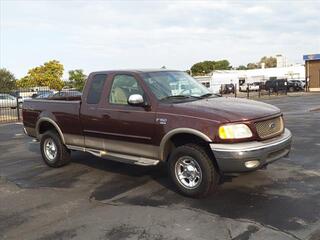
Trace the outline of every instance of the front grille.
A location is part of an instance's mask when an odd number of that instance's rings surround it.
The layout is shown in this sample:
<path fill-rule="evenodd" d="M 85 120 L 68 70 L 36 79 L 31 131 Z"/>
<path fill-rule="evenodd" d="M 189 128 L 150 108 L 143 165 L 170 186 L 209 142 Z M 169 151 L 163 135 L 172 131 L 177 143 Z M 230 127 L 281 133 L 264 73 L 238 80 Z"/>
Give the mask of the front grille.
<path fill-rule="evenodd" d="M 278 117 L 276 118 L 270 119 L 263 121 L 255 123 L 255 125 L 258 135 L 261 139 L 264 139 L 272 137 L 280 134 L 281 133 L 282 133 L 284 126 L 282 117 Z"/>

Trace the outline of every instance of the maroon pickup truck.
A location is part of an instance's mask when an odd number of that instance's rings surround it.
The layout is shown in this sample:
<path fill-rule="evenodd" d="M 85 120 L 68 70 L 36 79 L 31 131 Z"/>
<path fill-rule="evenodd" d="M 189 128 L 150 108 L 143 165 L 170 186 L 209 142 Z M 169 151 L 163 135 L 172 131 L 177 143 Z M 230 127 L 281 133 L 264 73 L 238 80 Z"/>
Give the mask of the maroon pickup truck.
<path fill-rule="evenodd" d="M 39 140 L 41 152 L 45 163 L 52 167 L 59 167 L 69 163 L 71 150 L 88 152 L 100 157 L 123 162 L 147 166 L 163 162 L 167 163 L 170 175 L 178 190 L 185 195 L 193 197 L 204 197 L 216 189 L 219 178 L 224 174 L 246 172 L 259 169 L 276 160 L 289 154 L 291 145 L 291 132 L 285 128 L 282 114 L 278 108 L 264 103 L 243 99 L 221 97 L 212 93 L 186 73 L 172 70 L 123 70 L 119 71 L 105 71 L 90 73 L 82 96 L 53 99 L 26 100 L 23 105 L 23 121 L 26 134 Z"/>

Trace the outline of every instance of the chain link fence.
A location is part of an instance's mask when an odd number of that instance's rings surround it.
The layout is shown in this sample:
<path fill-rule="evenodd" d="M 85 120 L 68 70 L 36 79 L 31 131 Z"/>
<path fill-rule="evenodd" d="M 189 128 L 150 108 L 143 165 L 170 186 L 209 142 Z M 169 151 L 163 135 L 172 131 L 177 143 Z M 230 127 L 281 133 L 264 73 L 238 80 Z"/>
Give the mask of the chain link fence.
<path fill-rule="evenodd" d="M 82 93 L 74 89 L 64 89 L 60 91 L 51 90 L 50 88 L 43 88 L 18 89 L 14 90 L 5 92 L 0 90 L 0 124 L 2 123 L 17 122 L 22 120 L 22 107 L 25 100 L 32 99 L 65 99 L 66 97 L 81 96 Z"/>

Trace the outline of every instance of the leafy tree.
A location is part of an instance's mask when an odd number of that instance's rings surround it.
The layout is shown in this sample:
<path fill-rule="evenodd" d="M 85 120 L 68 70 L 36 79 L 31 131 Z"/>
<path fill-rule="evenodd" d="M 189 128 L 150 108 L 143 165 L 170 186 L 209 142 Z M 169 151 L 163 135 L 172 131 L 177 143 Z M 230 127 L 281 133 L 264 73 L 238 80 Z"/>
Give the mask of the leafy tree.
<path fill-rule="evenodd" d="M 265 63 L 265 68 L 269 68 L 276 67 L 277 65 L 277 61 L 275 57 L 270 56 L 270 57 L 265 56 L 261 58 L 259 63 L 260 67 L 262 63 Z"/>
<path fill-rule="evenodd" d="M 16 80 L 14 75 L 8 70 L 4 68 L 1 68 L 0 71 L 0 92 L 7 92 L 13 90 L 16 86 Z"/>
<path fill-rule="evenodd" d="M 233 67 L 231 66 L 230 65 L 230 64 L 228 60 L 219 60 L 221 61 L 216 61 L 214 65 L 214 70 L 229 70 Z"/>
<path fill-rule="evenodd" d="M 207 61 L 199 62 L 195 64 L 191 67 L 192 74 L 195 75 L 204 75 L 209 73 L 215 70 L 228 70 L 232 68 L 230 65 L 229 61 L 225 60 L 220 60 L 218 61 Z"/>
<path fill-rule="evenodd" d="M 241 65 L 236 69 L 239 70 L 254 69 L 261 68 L 263 62 L 265 64 L 265 68 L 269 68 L 276 67 L 277 63 L 276 58 L 271 56 L 269 57 L 265 56 L 263 57 L 262 57 L 258 63 L 248 63 L 246 67 L 243 65 Z"/>
<path fill-rule="evenodd" d="M 33 68 L 29 70 L 27 75 L 16 82 L 19 87 L 26 88 L 40 86 L 45 86 L 50 88 L 51 89 L 61 90 L 63 88 L 64 84 L 62 80 L 63 73 L 64 69 L 63 65 L 58 61 L 56 60 L 52 60 L 48 62 L 46 62 L 40 66 Z"/>
<path fill-rule="evenodd" d="M 76 69 L 74 70 L 70 70 L 69 73 L 69 82 L 70 86 L 77 89 L 78 90 L 82 91 L 86 80 L 87 76 L 84 74 L 82 69 Z"/>
<path fill-rule="evenodd" d="M 214 61 L 204 61 L 194 64 L 191 68 L 192 74 L 195 75 L 204 75 L 209 73 L 213 71 L 214 67 Z"/>
<path fill-rule="evenodd" d="M 247 67 L 243 65 L 241 65 L 236 69 L 239 70 L 247 70 Z"/>
<path fill-rule="evenodd" d="M 255 63 L 248 63 L 247 65 L 247 69 L 255 69 L 259 68 L 259 64 Z"/>

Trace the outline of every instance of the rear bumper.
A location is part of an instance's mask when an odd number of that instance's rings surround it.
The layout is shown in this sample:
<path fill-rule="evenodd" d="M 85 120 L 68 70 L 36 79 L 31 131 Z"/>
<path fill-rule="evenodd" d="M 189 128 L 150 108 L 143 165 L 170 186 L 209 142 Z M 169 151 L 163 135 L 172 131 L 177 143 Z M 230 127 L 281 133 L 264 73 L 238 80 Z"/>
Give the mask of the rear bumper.
<path fill-rule="evenodd" d="M 256 170 L 289 154 L 291 147 L 292 133 L 287 129 L 285 129 L 284 133 L 277 137 L 264 141 L 256 141 L 243 143 L 229 144 L 210 144 L 211 150 L 212 150 L 217 161 L 217 163 L 221 171 L 227 173 L 235 173 L 246 172 Z"/>

